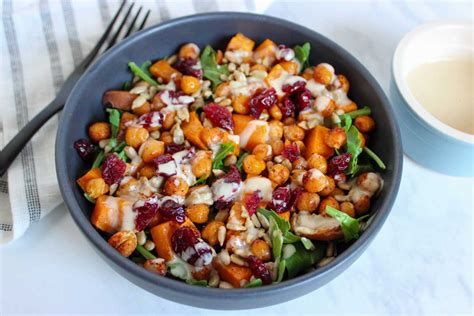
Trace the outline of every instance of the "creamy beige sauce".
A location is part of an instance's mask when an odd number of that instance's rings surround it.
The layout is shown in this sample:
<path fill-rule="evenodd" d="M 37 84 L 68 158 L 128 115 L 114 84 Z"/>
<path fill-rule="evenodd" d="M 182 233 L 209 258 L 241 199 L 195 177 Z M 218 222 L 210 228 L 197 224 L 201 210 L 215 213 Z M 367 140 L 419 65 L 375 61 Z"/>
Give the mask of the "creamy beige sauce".
<path fill-rule="evenodd" d="M 465 59 L 444 60 L 423 64 L 410 71 L 407 77 L 407 83 L 412 93 L 418 102 L 437 119 L 454 128 L 465 133 L 474 134 L 474 100 L 473 96 L 474 82 L 474 59 L 465 58 Z"/>

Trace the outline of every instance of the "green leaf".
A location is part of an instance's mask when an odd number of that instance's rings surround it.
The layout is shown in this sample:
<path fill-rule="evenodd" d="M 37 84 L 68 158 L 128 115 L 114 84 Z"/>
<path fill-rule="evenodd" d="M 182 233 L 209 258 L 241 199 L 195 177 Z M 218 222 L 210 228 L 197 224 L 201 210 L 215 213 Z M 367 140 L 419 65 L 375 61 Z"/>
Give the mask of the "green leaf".
<path fill-rule="evenodd" d="M 96 204 L 95 198 L 94 200 L 92 197 L 91 197 L 86 193 L 84 193 L 84 196 L 90 203 L 95 204 Z"/>
<path fill-rule="evenodd" d="M 346 171 L 346 174 L 351 175 L 355 174 L 357 172 L 358 162 L 358 157 L 362 151 L 362 146 L 361 148 L 362 143 L 359 137 L 359 133 L 356 127 L 355 126 L 351 126 L 346 134 L 347 134 L 347 153 L 351 153 L 351 160 L 349 166 Z"/>
<path fill-rule="evenodd" d="M 304 248 L 303 244 L 297 244 L 285 245 L 285 247 L 294 247 L 294 249 L 285 249 L 284 252 L 289 254 L 284 260 L 288 274 L 288 278 L 292 278 L 299 274 L 302 271 L 310 267 L 314 264 L 320 260 L 325 256 L 326 248 L 325 243 L 318 242 L 317 247 L 316 245 L 315 250 L 311 251 Z"/>
<path fill-rule="evenodd" d="M 145 72 L 142 68 L 138 66 L 133 62 L 129 62 L 128 65 L 133 74 L 137 76 L 143 80 L 154 86 L 158 86 L 158 83 L 150 76 L 148 71 Z"/>
<path fill-rule="evenodd" d="M 154 76 L 150 73 L 149 69 L 152 64 L 153 63 L 149 60 L 147 61 L 145 61 L 140 67 L 141 70 L 150 77 Z"/>
<path fill-rule="evenodd" d="M 273 283 L 279 283 L 283 280 L 284 274 L 286 267 L 286 262 L 285 260 L 281 260 L 278 264 L 278 269 L 277 280 Z"/>
<path fill-rule="evenodd" d="M 272 248 L 273 256 L 274 260 L 279 260 L 281 257 L 283 242 L 283 234 L 281 230 L 276 223 L 274 217 L 270 217 L 269 220 L 270 225 L 269 230 L 269 234 L 272 241 Z"/>
<path fill-rule="evenodd" d="M 343 114 L 338 117 L 342 120 L 341 121 L 338 125 L 339 127 L 344 128 L 344 129 L 346 132 L 347 133 L 350 128 L 352 124 L 352 118 L 347 114 Z"/>
<path fill-rule="evenodd" d="M 143 246 L 138 244 L 136 248 L 137 251 L 146 259 L 156 259 L 156 256 L 155 256 L 150 252 L 143 247 Z"/>
<path fill-rule="evenodd" d="M 116 146 L 111 149 L 111 152 L 119 152 L 123 151 L 126 146 L 126 142 L 124 141 L 121 142 Z"/>
<path fill-rule="evenodd" d="M 360 228 L 359 221 L 344 213 L 328 205 L 326 208 L 326 213 L 332 217 L 339 221 L 342 231 L 344 235 L 345 241 L 349 241 L 353 239 L 357 239 L 359 236 Z"/>
<path fill-rule="evenodd" d="M 305 237 L 301 237 L 301 242 L 305 248 L 305 249 L 310 250 L 314 250 L 315 248 L 315 247 L 312 241 L 309 239 Z"/>
<path fill-rule="evenodd" d="M 207 179 L 207 177 L 203 176 L 199 178 L 194 184 L 195 185 L 199 185 L 205 183 Z"/>
<path fill-rule="evenodd" d="M 364 147 L 364 152 L 372 159 L 373 159 L 380 169 L 384 170 L 386 169 L 386 166 L 379 156 L 377 154 L 367 147 Z"/>
<path fill-rule="evenodd" d="M 361 109 L 359 109 L 342 115 L 346 115 L 351 117 L 351 119 L 353 119 L 359 116 L 366 115 L 370 115 L 371 113 L 371 109 L 368 107 L 366 106 Z M 342 116 L 341 114 L 340 118 Z"/>
<path fill-rule="evenodd" d="M 200 280 L 188 279 L 190 280 L 186 280 L 186 283 L 191 285 L 204 286 L 206 287 L 208 284 L 207 280 Z"/>
<path fill-rule="evenodd" d="M 124 90 L 129 91 L 132 87 L 132 82 L 130 81 L 125 81 L 122 86 L 122 90 Z"/>
<path fill-rule="evenodd" d="M 243 152 L 240 156 L 236 163 L 236 167 L 237 167 L 239 171 L 242 171 L 243 165 L 243 160 L 250 154 L 246 152 Z"/>
<path fill-rule="evenodd" d="M 203 74 L 205 78 L 209 79 L 212 83 L 214 88 L 223 81 L 220 78 L 221 75 L 228 75 L 229 73 L 227 67 L 222 65 L 218 65 L 217 62 L 216 53 L 212 47 L 208 45 L 203 51 L 200 58 L 201 66 L 203 70 Z"/>
<path fill-rule="evenodd" d="M 116 139 L 118 132 L 120 123 L 120 119 L 121 115 L 120 111 L 114 108 L 109 108 L 105 110 L 109 113 L 109 122 L 111 125 L 111 139 Z"/>
<path fill-rule="evenodd" d="M 257 278 L 251 281 L 243 287 L 246 288 L 250 288 L 262 286 L 263 283 L 261 279 L 259 278 Z"/>
<path fill-rule="evenodd" d="M 95 168 L 99 168 L 101 165 L 105 157 L 105 155 L 104 151 L 100 151 L 96 157 L 92 166 L 91 169 Z"/>
<path fill-rule="evenodd" d="M 124 150 L 120 151 L 118 154 L 117 152 L 117 156 L 123 161 L 126 162 L 128 161 L 128 157 L 126 155 Z"/>
<path fill-rule="evenodd" d="M 214 158 L 212 166 L 213 169 L 223 169 L 224 165 L 223 161 L 226 157 L 228 155 L 234 151 L 234 144 L 231 142 L 227 143 L 224 143 L 220 145 L 220 149 L 219 150 Z"/>
<path fill-rule="evenodd" d="M 294 50 L 296 59 L 300 62 L 301 66 L 301 71 L 308 67 L 309 65 L 309 56 L 311 47 L 310 43 L 306 42 L 301 46 L 297 45 L 292 49 Z"/>

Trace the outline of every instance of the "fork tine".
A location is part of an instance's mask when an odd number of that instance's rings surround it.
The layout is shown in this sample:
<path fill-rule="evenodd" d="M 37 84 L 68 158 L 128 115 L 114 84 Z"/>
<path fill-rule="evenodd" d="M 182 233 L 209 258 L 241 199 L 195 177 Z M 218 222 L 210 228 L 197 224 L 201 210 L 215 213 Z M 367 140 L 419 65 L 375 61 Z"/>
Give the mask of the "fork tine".
<path fill-rule="evenodd" d="M 106 49 L 107 50 L 115 44 L 117 40 L 120 33 L 125 25 L 126 22 L 131 12 L 134 5 L 134 3 L 132 3 L 126 13 L 119 27 L 116 31 L 109 43 Z"/>
<path fill-rule="evenodd" d="M 138 11 L 134 17 L 125 35 L 124 34 L 124 38 L 127 38 L 132 32 L 136 22 L 141 12 L 142 8 L 141 6 Z"/>
<path fill-rule="evenodd" d="M 86 67 L 88 66 L 97 55 L 100 49 L 109 35 L 111 31 L 121 12 L 125 5 L 127 0 L 123 0 L 119 8 L 111 21 L 96 45 L 93 49 L 87 56 L 81 64 L 82 65 Z"/>
<path fill-rule="evenodd" d="M 149 10 L 148 10 L 141 24 L 138 29 L 138 31 L 142 30 L 144 27 L 149 16 L 151 11 Z"/>

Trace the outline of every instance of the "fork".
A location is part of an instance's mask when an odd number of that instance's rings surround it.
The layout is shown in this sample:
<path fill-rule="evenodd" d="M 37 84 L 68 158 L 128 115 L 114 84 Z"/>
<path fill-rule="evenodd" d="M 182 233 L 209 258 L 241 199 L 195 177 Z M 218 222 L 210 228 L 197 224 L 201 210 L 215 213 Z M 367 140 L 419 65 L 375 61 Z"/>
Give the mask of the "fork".
<path fill-rule="evenodd" d="M 48 105 L 20 130 L 0 152 L 0 177 L 3 176 L 11 164 L 29 141 L 46 122 L 63 108 L 68 96 L 81 76 L 100 53 L 101 49 L 105 51 L 112 47 L 119 39 L 120 34 L 124 28 L 128 19 L 131 14 L 134 3 L 130 4 L 116 31 L 112 35 L 112 29 L 116 23 L 123 9 L 125 8 L 127 0 L 123 0 L 119 8 L 96 45 L 86 57 L 73 71 L 66 80 L 54 100 Z M 131 21 L 128 29 L 123 36 L 124 39 L 134 32 L 143 29 L 150 13 L 149 9 L 136 30 L 135 25 L 143 8 L 140 6 L 137 12 Z M 111 33 L 110 40 L 106 43 L 107 39 Z"/>

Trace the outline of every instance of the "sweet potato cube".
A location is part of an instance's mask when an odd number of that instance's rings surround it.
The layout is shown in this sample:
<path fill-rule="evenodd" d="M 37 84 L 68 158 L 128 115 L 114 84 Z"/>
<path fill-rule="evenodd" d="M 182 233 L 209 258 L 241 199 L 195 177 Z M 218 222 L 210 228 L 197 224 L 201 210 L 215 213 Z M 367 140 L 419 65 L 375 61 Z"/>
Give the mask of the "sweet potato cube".
<path fill-rule="evenodd" d="M 250 268 L 238 265 L 232 262 L 228 265 L 222 264 L 219 259 L 215 258 L 213 261 L 213 266 L 218 272 L 221 279 L 231 284 L 235 288 L 241 288 L 241 281 L 245 280 L 249 281 L 252 275 Z"/>
<path fill-rule="evenodd" d="M 166 221 L 154 227 L 150 231 L 151 235 L 156 247 L 156 250 L 159 256 L 167 261 L 172 260 L 175 254 L 172 247 L 171 238 L 174 232 L 179 228 L 178 224 L 172 221 Z"/>
<path fill-rule="evenodd" d="M 290 220 L 290 211 L 284 211 L 286 212 L 278 213 L 277 213 L 280 217 L 288 221 Z"/>
<path fill-rule="evenodd" d="M 120 224 L 119 217 L 119 202 L 120 198 L 105 195 L 97 197 L 95 207 L 91 216 L 91 223 L 97 228 L 103 231 L 111 234 L 117 232 Z"/>
<path fill-rule="evenodd" d="M 247 51 L 252 51 L 254 47 L 255 43 L 254 41 L 248 38 L 244 35 L 241 33 L 237 33 L 230 41 L 227 46 L 227 50 L 232 51 L 238 50 Z"/>
<path fill-rule="evenodd" d="M 182 122 L 181 127 L 186 138 L 190 142 L 194 145 L 201 149 L 206 149 L 206 145 L 203 142 L 200 137 L 201 131 L 204 129 L 202 124 L 200 121 L 198 116 L 196 112 L 190 112 L 189 117 L 189 121 L 187 122 Z"/>
<path fill-rule="evenodd" d="M 311 130 L 306 137 L 305 142 L 306 149 L 305 150 L 305 158 L 308 159 L 313 153 L 317 153 L 323 156 L 327 159 L 334 154 L 334 150 L 325 143 L 325 139 L 327 134 L 329 133 L 329 129 L 323 126 L 317 126 Z"/>
<path fill-rule="evenodd" d="M 282 61 L 284 62 L 280 62 L 279 64 L 284 70 L 292 75 L 294 75 L 298 74 L 299 66 L 296 62 L 290 61 Z"/>
<path fill-rule="evenodd" d="M 98 168 L 94 168 L 92 169 L 91 169 L 85 174 L 77 180 L 78 185 L 79 185 L 84 192 L 86 191 L 86 186 L 88 182 L 89 181 L 93 179 L 97 179 L 102 177 L 101 172 L 102 171 Z"/>
<path fill-rule="evenodd" d="M 239 135 L 245 128 L 249 122 L 253 120 L 254 119 L 250 116 L 249 115 L 233 114 L 232 117 L 234 125 L 234 133 L 237 135 Z"/>
<path fill-rule="evenodd" d="M 169 82 L 173 77 L 174 76 L 177 78 L 181 77 L 181 73 L 170 65 L 167 60 L 159 60 L 159 61 L 153 64 L 149 69 L 150 72 L 153 76 L 161 78 L 166 82 Z"/>
<path fill-rule="evenodd" d="M 265 39 L 255 50 L 254 52 L 254 56 L 256 60 L 266 58 L 264 57 L 270 58 L 274 58 L 277 49 L 277 45 L 271 40 L 270 39 Z"/>

